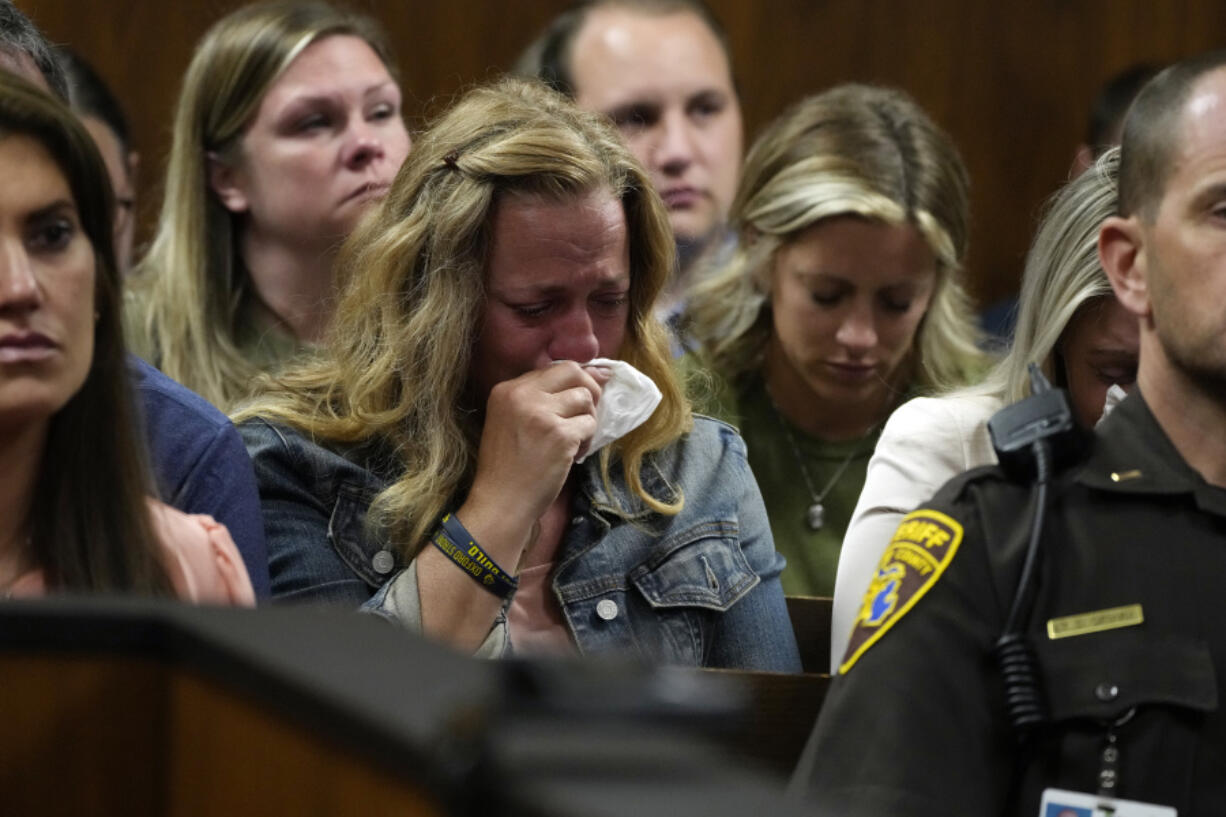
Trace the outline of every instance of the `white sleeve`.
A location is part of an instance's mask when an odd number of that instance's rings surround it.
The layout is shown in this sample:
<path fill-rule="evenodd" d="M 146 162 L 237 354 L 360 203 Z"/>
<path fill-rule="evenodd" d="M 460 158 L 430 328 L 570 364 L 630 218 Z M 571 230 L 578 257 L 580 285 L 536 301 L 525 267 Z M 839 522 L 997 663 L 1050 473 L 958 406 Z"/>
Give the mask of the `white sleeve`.
<path fill-rule="evenodd" d="M 836 577 L 832 614 L 831 651 L 831 673 L 839 666 L 865 593 L 881 558 L 902 517 L 933 496 L 946 481 L 965 470 L 996 462 L 986 431 L 986 421 L 1000 404 L 992 398 L 951 396 L 942 398 L 915 398 L 897 409 L 888 420 L 867 468 L 865 484 L 843 541 Z"/>

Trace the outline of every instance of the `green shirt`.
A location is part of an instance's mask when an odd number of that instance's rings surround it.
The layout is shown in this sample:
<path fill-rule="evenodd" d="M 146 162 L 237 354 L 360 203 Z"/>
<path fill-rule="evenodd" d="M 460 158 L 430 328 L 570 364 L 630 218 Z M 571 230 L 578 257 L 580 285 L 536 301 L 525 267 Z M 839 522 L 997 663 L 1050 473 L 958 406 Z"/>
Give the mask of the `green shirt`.
<path fill-rule="evenodd" d="M 275 373 L 279 371 L 291 360 L 300 354 L 311 349 L 312 345 L 301 342 L 278 323 L 256 308 L 253 295 L 247 297 L 240 308 L 239 320 L 235 332 L 235 343 L 243 357 L 259 371 Z"/>
<path fill-rule="evenodd" d="M 777 550 L 788 560 L 780 580 L 786 595 L 832 596 L 843 537 L 865 480 L 867 466 L 880 432 L 880 426 L 865 438 L 844 442 L 829 442 L 810 436 L 785 420 L 771 405 L 761 377 L 755 377 L 738 393 L 716 376 L 714 392 L 696 408 L 738 426 L 746 442 L 751 467 L 763 496 Z M 797 459 L 802 459 L 814 492 L 820 495 L 829 485 L 829 490 L 822 499 L 825 520 L 820 530 L 814 531 L 808 526 L 808 511 L 814 500 Z M 846 462 L 846 469 L 834 478 Z M 695 362 L 688 359 L 683 368 Z"/>
<path fill-rule="evenodd" d="M 301 354 L 312 350 L 313 345 L 301 343 L 282 326 L 260 313 L 249 295 L 241 305 L 234 340 L 240 354 L 256 369 L 263 372 L 278 372 L 290 361 Z M 153 337 L 145 328 L 144 319 L 147 308 L 144 294 L 137 290 L 128 290 L 125 294 L 124 322 L 125 340 L 129 351 L 160 368 L 161 356 Z"/>

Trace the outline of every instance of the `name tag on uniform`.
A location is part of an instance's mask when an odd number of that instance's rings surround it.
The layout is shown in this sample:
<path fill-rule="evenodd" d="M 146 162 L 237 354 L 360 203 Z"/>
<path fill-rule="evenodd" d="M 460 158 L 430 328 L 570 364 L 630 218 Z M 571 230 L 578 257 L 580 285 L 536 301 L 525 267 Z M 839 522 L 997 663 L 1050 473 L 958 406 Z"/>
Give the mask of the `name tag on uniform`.
<path fill-rule="evenodd" d="M 1113 629 L 1135 626 L 1144 623 L 1143 607 L 1139 604 L 1123 606 L 1052 619 L 1047 622 L 1048 637 L 1052 640 L 1100 632 Z"/>
<path fill-rule="evenodd" d="M 1177 810 L 1172 807 L 1130 800 L 1126 800 L 1052 788 L 1043 791 L 1039 815 L 1043 817 L 1177 817 Z"/>

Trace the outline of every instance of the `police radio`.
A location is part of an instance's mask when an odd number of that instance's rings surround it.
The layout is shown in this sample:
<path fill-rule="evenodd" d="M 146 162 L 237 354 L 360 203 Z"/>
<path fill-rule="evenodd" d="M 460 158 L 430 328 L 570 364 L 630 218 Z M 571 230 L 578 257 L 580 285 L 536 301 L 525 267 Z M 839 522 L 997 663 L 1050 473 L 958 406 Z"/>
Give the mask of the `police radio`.
<path fill-rule="evenodd" d="M 1002 635 L 998 638 L 993 651 L 1001 671 L 1009 718 L 1020 740 L 1034 728 L 1047 720 L 1033 654 L 1024 636 L 1031 615 L 1041 552 L 1040 545 L 1048 501 L 1049 483 L 1055 458 L 1062 462 L 1075 456 L 1081 448 L 1082 437 L 1078 430 L 1065 391 L 1051 386 L 1036 364 L 1030 363 L 1031 396 L 999 411 L 988 422 L 988 430 L 1001 467 L 1014 479 L 1032 481 L 1032 519 L 1029 538 L 1019 581 Z"/>
<path fill-rule="evenodd" d="M 1011 477 L 1018 480 L 1035 479 L 1040 461 L 1045 461 L 1050 468 L 1052 464 L 1061 465 L 1077 456 L 1083 448 L 1084 437 L 1077 429 L 1067 395 L 1063 389 L 1053 388 L 1036 364 L 1032 363 L 1028 366 L 1031 383 L 1031 396 L 1001 409 L 988 420 L 988 430 L 1000 464 Z M 1047 452 L 1046 460 L 1041 460 L 1040 448 Z"/>

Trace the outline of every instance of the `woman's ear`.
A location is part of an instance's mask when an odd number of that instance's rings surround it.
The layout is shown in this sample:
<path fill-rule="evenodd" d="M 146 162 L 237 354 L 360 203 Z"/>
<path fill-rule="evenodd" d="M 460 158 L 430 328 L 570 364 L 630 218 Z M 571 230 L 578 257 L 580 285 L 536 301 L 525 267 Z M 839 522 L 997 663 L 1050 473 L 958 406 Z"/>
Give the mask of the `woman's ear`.
<path fill-rule="evenodd" d="M 233 213 L 246 212 L 250 206 L 245 191 L 245 176 L 241 171 L 212 151 L 206 154 L 208 184 L 210 188 L 225 208 Z"/>
<path fill-rule="evenodd" d="M 1112 216 L 1105 220 L 1100 229 L 1098 245 L 1100 263 L 1112 286 L 1116 296 L 1125 309 L 1141 318 L 1149 317 L 1151 311 L 1148 291 L 1147 268 L 1148 259 L 1144 242 L 1144 230 L 1137 215 L 1127 218 Z"/>

